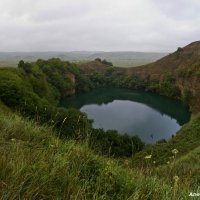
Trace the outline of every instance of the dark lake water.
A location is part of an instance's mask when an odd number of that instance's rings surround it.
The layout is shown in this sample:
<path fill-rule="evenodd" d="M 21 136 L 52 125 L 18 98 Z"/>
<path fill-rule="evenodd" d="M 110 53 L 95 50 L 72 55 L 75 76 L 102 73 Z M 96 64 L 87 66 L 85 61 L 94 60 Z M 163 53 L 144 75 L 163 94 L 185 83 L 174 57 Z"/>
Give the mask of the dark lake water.
<path fill-rule="evenodd" d="M 184 123 L 188 122 L 190 118 L 190 113 L 187 107 L 183 105 L 180 101 L 173 100 L 166 97 L 161 96 L 154 94 L 123 89 L 116 89 L 109 88 L 105 89 L 98 89 L 91 91 L 87 93 L 77 95 L 73 97 L 67 98 L 60 104 L 65 107 L 72 107 L 80 109 L 83 112 L 87 113 L 89 118 L 94 120 L 93 127 L 96 128 L 103 128 L 104 130 L 113 129 L 117 130 L 122 134 L 134 135 L 138 135 L 144 142 L 149 143 L 154 143 L 161 139 L 168 139 L 178 131 Z"/>

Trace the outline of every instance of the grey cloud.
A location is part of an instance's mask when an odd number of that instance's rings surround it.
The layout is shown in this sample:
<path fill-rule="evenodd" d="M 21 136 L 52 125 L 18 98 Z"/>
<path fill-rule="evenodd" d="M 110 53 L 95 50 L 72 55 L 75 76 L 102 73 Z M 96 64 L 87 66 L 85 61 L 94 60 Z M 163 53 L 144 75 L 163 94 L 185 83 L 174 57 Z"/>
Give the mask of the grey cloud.
<path fill-rule="evenodd" d="M 194 17 L 200 17 L 200 11 L 199 13 L 200 7 L 200 1 L 194 0 L 168 0 L 166 1 L 154 0 L 155 3 L 163 14 L 164 14 L 168 17 L 173 19 L 184 20 L 190 19 L 194 19 Z"/>
<path fill-rule="evenodd" d="M 122 50 L 147 51 L 173 51 L 179 46 L 183 46 L 195 40 L 199 40 L 200 30 L 199 24 L 200 22 L 200 3 L 196 0 L 176 0 L 178 1 L 170 0 L 166 1 L 154 0 L 127 0 L 125 1 L 119 0 L 29 0 L 0 0 L 0 43 L 1 41 L 0 51 L 60 51 L 83 50 L 93 50 L 116 51 Z"/>
<path fill-rule="evenodd" d="M 90 9 L 89 5 L 83 4 L 79 4 L 75 3 L 77 4 L 72 4 L 63 6 L 50 9 L 46 9 L 41 12 L 37 13 L 32 16 L 31 20 L 36 21 L 40 23 L 45 22 L 52 22 L 62 20 L 79 19 L 85 16 L 87 16 Z"/>

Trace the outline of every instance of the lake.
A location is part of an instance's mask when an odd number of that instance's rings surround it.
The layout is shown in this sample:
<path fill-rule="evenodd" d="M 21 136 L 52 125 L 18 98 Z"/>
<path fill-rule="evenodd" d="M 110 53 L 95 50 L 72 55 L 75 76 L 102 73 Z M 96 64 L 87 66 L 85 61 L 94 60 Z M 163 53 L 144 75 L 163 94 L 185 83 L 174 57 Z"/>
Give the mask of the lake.
<path fill-rule="evenodd" d="M 118 131 L 120 134 L 137 135 L 146 143 L 154 143 L 159 140 L 164 139 L 170 139 L 181 127 L 184 124 L 190 120 L 190 113 L 188 109 L 182 102 L 165 97 L 155 94 L 136 91 L 126 89 L 106 88 L 96 89 L 87 93 L 81 94 L 67 98 L 61 102 L 61 106 L 69 108 L 70 107 L 77 108 L 86 113 L 89 118 L 94 120 L 93 127 L 96 128 L 102 128 L 105 130 L 113 129 Z"/>

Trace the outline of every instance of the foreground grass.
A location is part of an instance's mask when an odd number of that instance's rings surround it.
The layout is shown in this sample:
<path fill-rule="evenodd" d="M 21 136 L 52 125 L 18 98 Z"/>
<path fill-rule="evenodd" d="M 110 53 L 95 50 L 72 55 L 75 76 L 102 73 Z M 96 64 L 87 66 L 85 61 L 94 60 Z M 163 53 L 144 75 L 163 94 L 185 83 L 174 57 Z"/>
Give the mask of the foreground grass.
<path fill-rule="evenodd" d="M 175 175 L 179 177 L 179 182 L 184 188 L 188 188 L 188 190 L 192 191 L 196 191 L 199 189 L 199 193 L 200 192 L 200 188 L 199 188 L 198 188 L 200 184 L 200 146 L 193 150 L 189 153 L 176 160 L 176 158 L 171 159 L 168 163 L 167 165 L 159 166 L 153 173 L 162 178 L 167 182 L 174 182 L 174 180 L 173 180 Z M 167 172 L 169 173 L 164 173 Z"/>
<path fill-rule="evenodd" d="M 62 141 L 56 138 L 50 127 L 41 127 L 34 123 L 26 120 L 14 114 L 7 114 L 0 108 L 0 163 L 0 199 L 80 199 L 145 199 L 188 199 L 188 191 L 183 188 L 174 192 L 174 188 L 154 176 L 145 176 L 141 171 L 132 169 L 128 166 L 122 165 L 116 160 L 99 156 L 95 154 L 87 147 L 87 143 L 83 144 L 78 144 L 74 141 Z"/>

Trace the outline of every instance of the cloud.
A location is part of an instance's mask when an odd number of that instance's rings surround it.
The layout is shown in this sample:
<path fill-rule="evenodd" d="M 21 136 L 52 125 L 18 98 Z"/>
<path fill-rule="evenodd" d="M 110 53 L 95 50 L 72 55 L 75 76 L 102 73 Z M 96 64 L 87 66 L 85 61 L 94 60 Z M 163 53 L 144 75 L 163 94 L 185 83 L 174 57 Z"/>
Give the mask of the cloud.
<path fill-rule="evenodd" d="M 194 17 L 198 17 L 199 20 L 200 14 L 199 10 L 200 8 L 200 1 L 196 0 L 189 0 L 191 1 L 185 0 L 175 0 L 177 1 L 171 0 L 163 1 L 157 0 L 153 0 L 158 7 L 160 11 L 168 17 L 174 20 L 189 20 L 193 19 L 194 21 Z"/>
<path fill-rule="evenodd" d="M 60 51 L 83 50 L 93 50 L 116 51 L 120 50 L 149 51 L 173 51 L 179 46 L 183 46 L 195 40 L 199 40 L 200 30 L 200 2 L 196 0 L 179 0 L 175 1 L 171 0 L 166 1 L 154 0 L 126 0 L 124 1 L 118 0 L 28 0 L 0 0 L 0 43 L 1 41 L 0 51 Z"/>

